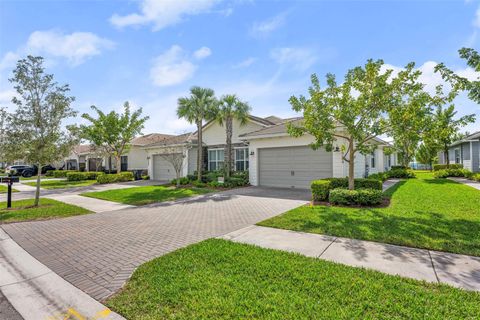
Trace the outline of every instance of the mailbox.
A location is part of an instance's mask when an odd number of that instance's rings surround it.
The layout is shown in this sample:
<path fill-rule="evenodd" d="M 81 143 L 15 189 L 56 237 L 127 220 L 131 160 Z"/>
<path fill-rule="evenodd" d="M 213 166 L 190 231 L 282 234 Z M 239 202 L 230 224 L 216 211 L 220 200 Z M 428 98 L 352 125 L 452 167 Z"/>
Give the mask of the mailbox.
<path fill-rule="evenodd" d="M 13 183 L 19 182 L 20 180 L 21 179 L 17 176 L 3 176 L 5 177 L 0 177 L 0 183 L 4 183 L 8 185 L 7 204 L 7 208 L 11 208 L 12 194 L 12 187 Z"/>

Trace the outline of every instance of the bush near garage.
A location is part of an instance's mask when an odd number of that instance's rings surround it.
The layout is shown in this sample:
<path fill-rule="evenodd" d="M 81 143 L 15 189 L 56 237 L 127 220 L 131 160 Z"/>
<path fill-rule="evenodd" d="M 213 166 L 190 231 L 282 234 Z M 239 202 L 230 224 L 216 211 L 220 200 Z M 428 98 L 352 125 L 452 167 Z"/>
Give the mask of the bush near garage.
<path fill-rule="evenodd" d="M 182 185 L 187 185 L 191 182 L 190 181 L 187 177 L 181 177 L 179 180 L 179 184 Z M 172 179 L 171 182 L 172 185 L 176 185 L 177 179 Z"/>
<path fill-rule="evenodd" d="M 325 179 L 315 180 L 311 182 L 312 197 L 313 201 L 328 201 L 330 191 L 339 188 L 344 189 L 348 188 L 348 178 L 327 178 Z M 364 178 L 354 180 L 355 185 L 355 189 L 368 189 L 377 190 L 381 193 L 383 189 L 383 184 L 381 180 L 376 179 Z"/>
<path fill-rule="evenodd" d="M 433 170 L 436 171 L 448 169 L 463 169 L 463 164 L 451 164 L 448 166 L 445 164 L 434 164 L 433 166 Z"/>
<path fill-rule="evenodd" d="M 324 180 L 316 180 L 312 181 L 311 185 L 312 197 L 313 201 L 327 201 L 329 196 L 329 192 L 331 188 L 331 182 L 323 179 Z"/>
<path fill-rule="evenodd" d="M 388 177 L 389 178 L 400 178 L 405 179 L 416 178 L 416 176 L 413 170 L 408 169 L 394 168 L 396 169 L 392 169 L 386 172 L 386 174 Z"/>
<path fill-rule="evenodd" d="M 480 182 L 480 173 L 475 173 L 477 174 L 473 174 L 471 178 L 471 179 L 475 181 Z"/>
<path fill-rule="evenodd" d="M 382 182 L 386 181 L 389 177 L 387 173 L 383 172 L 379 172 L 381 173 L 375 173 L 368 176 L 369 179 L 373 179 L 382 181 Z"/>
<path fill-rule="evenodd" d="M 66 178 L 68 173 L 79 172 L 75 170 L 50 170 L 52 171 L 47 171 L 46 176 L 52 176 L 55 178 Z"/>
<path fill-rule="evenodd" d="M 101 184 L 114 183 L 121 182 L 134 181 L 134 176 L 132 172 L 120 172 L 122 173 L 114 174 L 99 174 L 97 177 L 97 182 Z"/>
<path fill-rule="evenodd" d="M 434 177 L 437 178 L 457 177 L 464 177 L 469 178 L 473 177 L 473 173 L 470 171 L 466 169 L 442 169 L 444 170 L 439 170 L 434 172 Z"/>
<path fill-rule="evenodd" d="M 333 204 L 344 205 L 366 205 L 364 206 L 373 205 L 377 205 L 381 203 L 383 198 L 383 194 L 382 191 L 374 189 L 360 189 L 350 190 L 342 188 L 338 188 L 330 190 L 329 195 L 329 202 Z"/>
<path fill-rule="evenodd" d="M 66 176 L 67 180 L 70 181 L 76 181 L 93 180 L 97 180 L 97 177 L 102 174 L 105 174 L 101 172 L 68 172 Z"/>

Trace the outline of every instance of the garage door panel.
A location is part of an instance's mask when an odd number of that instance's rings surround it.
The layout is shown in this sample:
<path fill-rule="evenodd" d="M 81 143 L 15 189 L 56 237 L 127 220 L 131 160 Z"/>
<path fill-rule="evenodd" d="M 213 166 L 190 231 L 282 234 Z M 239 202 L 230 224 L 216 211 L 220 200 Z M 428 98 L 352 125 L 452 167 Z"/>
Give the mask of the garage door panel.
<path fill-rule="evenodd" d="M 330 177 L 332 176 L 332 154 L 323 149 L 313 150 L 310 147 L 305 146 L 301 147 L 266 148 L 259 150 L 259 184 L 265 186 L 304 188 L 309 188 L 312 180 Z"/>
<path fill-rule="evenodd" d="M 153 156 L 153 179 L 155 180 L 159 180 L 163 181 L 170 180 L 176 178 L 176 174 L 172 164 L 171 164 L 160 156 Z"/>

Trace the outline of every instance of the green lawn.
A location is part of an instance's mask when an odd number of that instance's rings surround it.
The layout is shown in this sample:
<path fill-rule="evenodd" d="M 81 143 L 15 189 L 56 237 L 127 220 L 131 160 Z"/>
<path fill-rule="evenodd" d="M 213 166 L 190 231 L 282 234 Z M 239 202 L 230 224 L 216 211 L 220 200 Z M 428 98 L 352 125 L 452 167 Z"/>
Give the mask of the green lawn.
<path fill-rule="evenodd" d="M 20 179 L 21 181 L 36 180 L 37 176 L 34 176 L 30 177 L 20 177 Z M 55 179 L 55 177 L 51 176 L 41 176 L 41 180 Z"/>
<path fill-rule="evenodd" d="M 41 188 L 48 189 L 56 189 L 69 188 L 87 186 L 91 185 L 96 183 L 96 180 L 73 181 L 62 180 L 48 180 L 44 181 L 41 181 Z M 30 186 L 36 186 L 36 182 L 26 182 L 28 183 L 23 183 Z"/>
<path fill-rule="evenodd" d="M 176 200 L 177 199 L 204 194 L 214 191 L 206 188 L 177 188 L 166 186 L 145 186 L 141 187 L 135 187 L 116 190 L 111 190 L 95 192 L 88 192 L 80 195 L 132 205 L 143 205 L 160 202 Z"/>
<path fill-rule="evenodd" d="M 5 193 L 7 193 L 8 189 L 7 185 L 3 184 L 0 184 L 0 194 Z M 12 192 L 18 192 L 18 190 L 17 190 L 12 187 Z"/>
<path fill-rule="evenodd" d="M 480 315 L 480 293 L 469 292 L 443 285 L 433 284 L 402 278 L 364 269 L 351 267 L 285 252 L 272 250 L 216 239 L 211 239 L 174 252 L 153 260 L 139 267 L 122 290 L 107 301 L 107 306 L 129 319 L 344 319 L 478 319 Z"/>
<path fill-rule="evenodd" d="M 6 202 L 0 202 L 0 223 L 33 220 L 40 220 L 52 218 L 72 216 L 90 213 L 88 210 L 83 208 L 50 199 L 40 198 L 40 207 L 32 207 L 33 203 L 33 199 L 14 201 L 13 200 L 11 209 L 6 209 Z"/>
<path fill-rule="evenodd" d="M 418 173 L 418 178 L 401 182 L 387 191 L 386 195 L 391 197 L 390 207 L 384 208 L 355 208 L 316 206 L 303 206 L 292 210 L 281 215 L 259 223 L 259 225 L 264 226 L 375 241 L 436 250 L 480 256 L 480 191 L 447 179 L 433 179 L 431 173 Z"/>

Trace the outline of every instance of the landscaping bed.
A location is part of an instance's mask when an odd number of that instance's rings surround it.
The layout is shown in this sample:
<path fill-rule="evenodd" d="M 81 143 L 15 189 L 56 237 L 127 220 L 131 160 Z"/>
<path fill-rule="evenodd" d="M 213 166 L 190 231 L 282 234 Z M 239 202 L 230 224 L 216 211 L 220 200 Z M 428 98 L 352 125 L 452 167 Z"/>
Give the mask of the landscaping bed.
<path fill-rule="evenodd" d="M 333 206 L 302 206 L 258 224 L 262 226 L 367 240 L 428 249 L 480 256 L 480 191 L 447 179 L 434 179 L 431 173 L 417 173 L 417 179 L 402 180 L 383 194 L 390 199 L 390 206 L 383 208 L 353 208 Z"/>
<path fill-rule="evenodd" d="M 12 201 L 12 209 L 6 209 L 6 202 L 0 202 L 0 223 L 4 223 L 35 220 L 43 220 L 53 218 L 65 217 L 90 213 L 90 211 L 86 209 L 54 200 L 45 198 L 41 198 L 39 207 L 33 207 L 34 200 L 32 199 L 16 201 Z"/>
<path fill-rule="evenodd" d="M 370 319 L 374 318 L 391 319 L 475 319 L 480 317 L 480 294 L 461 290 L 444 285 L 433 284 L 384 274 L 379 272 L 356 268 L 286 252 L 278 251 L 216 239 L 212 239 L 176 251 L 148 262 L 138 268 L 122 290 L 106 302 L 107 306 L 128 319 L 340 319 Z"/>
<path fill-rule="evenodd" d="M 89 192 L 81 194 L 83 196 L 133 205 L 143 205 L 160 202 L 171 201 L 178 199 L 209 193 L 214 191 L 211 189 L 206 188 L 184 187 L 178 188 L 167 186 L 144 186 L 140 187 L 136 187 L 95 192 Z"/>

